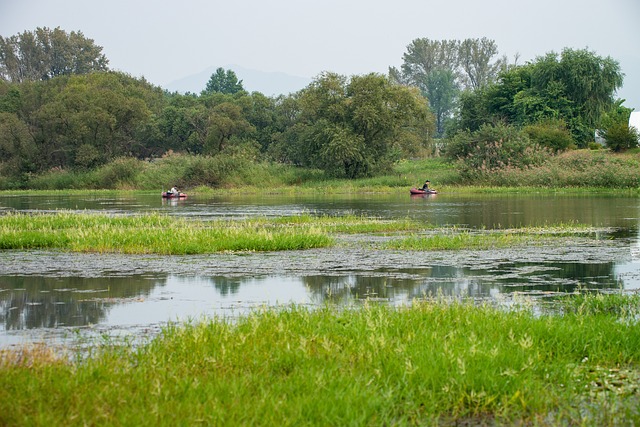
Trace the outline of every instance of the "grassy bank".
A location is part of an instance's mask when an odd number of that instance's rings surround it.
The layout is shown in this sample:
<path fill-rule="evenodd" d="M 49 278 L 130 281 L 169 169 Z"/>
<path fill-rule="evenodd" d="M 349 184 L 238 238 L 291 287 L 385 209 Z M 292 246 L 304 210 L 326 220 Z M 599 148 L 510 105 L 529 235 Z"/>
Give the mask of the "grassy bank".
<path fill-rule="evenodd" d="M 529 425 L 635 425 L 640 422 L 640 328 L 636 325 L 640 299 L 636 296 L 582 296 L 570 303 L 564 315 L 536 315 L 524 308 L 507 311 L 464 303 L 422 302 L 405 309 L 371 305 L 355 311 L 327 308 L 312 311 L 296 307 L 254 313 L 232 324 L 219 320 L 166 328 L 159 338 L 142 347 L 104 347 L 87 359 L 73 363 L 41 351 L 5 354 L 0 367 L 0 425 L 13 425 L 460 425 L 510 424 Z"/>
<path fill-rule="evenodd" d="M 53 214 L 32 214 L 12 213 L 0 216 L 0 249 L 52 249 L 82 252 L 119 253 L 137 254 L 144 253 L 165 254 L 198 254 L 228 251 L 274 251 L 319 248 L 335 245 L 337 234 L 388 234 L 390 240 L 380 247 L 409 250 L 474 249 L 540 244 L 551 238 L 596 235 L 590 227 L 573 224 L 476 233 L 450 228 L 435 230 L 431 225 L 409 220 L 386 220 L 353 216 L 339 217 L 301 215 L 289 217 L 233 220 L 194 221 L 156 214 L 129 216 L 113 216 L 98 214 L 81 214 L 60 212 Z"/>
<path fill-rule="evenodd" d="M 258 162 L 240 158 L 173 155 L 149 162 L 128 158 L 119 159 L 90 171 L 53 170 L 41 175 L 25 177 L 22 181 L 0 176 L 0 190 L 34 189 L 41 190 L 98 189 L 163 191 L 174 185 L 192 192 L 267 192 L 284 193 L 320 191 L 327 193 L 389 192 L 420 185 L 428 178 L 433 186 L 445 191 L 459 191 L 462 186 L 481 190 L 507 187 L 521 191 L 538 191 L 542 189 L 565 189 L 569 188 L 637 190 L 640 186 L 640 156 L 635 152 L 617 154 L 602 150 L 575 150 L 549 157 L 541 166 L 522 168 L 505 167 L 500 169 L 467 171 L 463 175 L 461 166 L 438 157 L 399 161 L 384 175 L 353 180 L 332 178 L 321 171 L 268 162 Z"/>
<path fill-rule="evenodd" d="M 467 181 L 471 181 L 483 186 L 506 186 L 510 187 L 531 186 L 548 188 L 567 187 L 591 187 L 595 188 L 636 189 L 640 186 L 640 157 L 636 154 L 616 154 L 602 150 L 597 151 L 581 150 L 564 152 L 550 158 L 540 166 L 524 168 L 513 168 L 507 167 L 472 173 L 467 177 Z"/>

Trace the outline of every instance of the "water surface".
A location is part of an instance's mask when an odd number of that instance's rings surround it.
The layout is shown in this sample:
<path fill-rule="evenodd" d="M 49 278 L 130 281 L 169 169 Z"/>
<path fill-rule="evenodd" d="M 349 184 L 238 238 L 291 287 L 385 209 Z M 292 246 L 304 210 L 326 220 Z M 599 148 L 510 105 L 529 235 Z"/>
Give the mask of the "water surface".
<path fill-rule="evenodd" d="M 352 214 L 388 218 L 413 218 L 439 225 L 454 225 L 475 228 L 492 228 L 577 222 L 617 229 L 598 240 L 582 240 L 567 248 L 527 248 L 487 251 L 433 252 L 380 251 L 361 249 L 332 249 L 270 253 L 217 254 L 179 257 L 79 254 L 44 251 L 1 251 L 0 259 L 0 347 L 31 341 L 67 342 L 81 336 L 107 334 L 143 336 L 154 334 L 166 322 L 217 316 L 233 318 L 260 307 L 295 303 L 315 307 L 328 303 L 357 306 L 366 301 L 398 305 L 436 295 L 482 299 L 544 298 L 580 289 L 633 291 L 640 288 L 637 235 L 639 204 L 638 198 L 601 195 L 576 196 L 541 193 L 526 195 L 440 195 L 415 198 L 407 195 L 309 196 L 250 196 L 197 198 L 168 202 L 154 196 L 0 196 L 0 211 L 53 211 L 67 208 L 75 211 L 119 213 L 159 212 L 189 218 L 207 219 L 307 214 L 322 215 Z"/>

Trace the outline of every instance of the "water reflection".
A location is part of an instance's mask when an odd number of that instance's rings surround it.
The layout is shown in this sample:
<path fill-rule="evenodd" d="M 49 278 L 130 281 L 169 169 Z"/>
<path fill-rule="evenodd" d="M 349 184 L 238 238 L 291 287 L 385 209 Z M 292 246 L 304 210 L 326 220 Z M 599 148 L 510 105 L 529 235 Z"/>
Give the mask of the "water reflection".
<path fill-rule="evenodd" d="M 119 301 L 147 296 L 158 286 L 162 286 L 163 282 L 143 276 L 136 276 L 124 278 L 100 278 L 21 276 L 0 276 L 0 326 L 7 330 L 12 330 L 82 326 L 101 323 L 106 319 L 109 308 Z"/>
<path fill-rule="evenodd" d="M 335 215 L 350 214 L 391 218 L 412 218 L 438 225 L 461 225 L 475 227 L 510 227 L 575 222 L 595 225 L 637 229 L 638 209 L 638 198 L 600 194 L 556 194 L 549 192 L 518 194 L 468 194 L 462 195 L 442 193 L 434 197 L 424 197 L 412 198 L 405 189 L 399 189 L 397 194 L 337 195 L 314 194 L 284 195 L 201 196 L 193 195 L 186 199 L 161 199 L 160 194 L 144 195 L 129 193 L 106 195 L 102 194 L 68 195 L 0 195 L 0 210 L 47 211 L 66 209 L 88 212 L 110 212 L 123 213 L 159 211 L 171 215 L 203 219 L 212 218 L 240 218 L 256 216 L 270 216 L 297 215 L 303 213 Z"/>
<path fill-rule="evenodd" d="M 69 328 L 96 325 L 111 329 L 149 326 L 175 320 L 184 320 L 201 316 L 236 316 L 260 306 L 270 306 L 293 303 L 319 306 L 329 302 L 340 305 L 352 305 L 366 300 L 380 301 L 394 305 L 409 304 L 413 299 L 440 295 L 458 297 L 484 298 L 516 292 L 534 294 L 553 292 L 573 292 L 577 287 L 602 290 L 629 287 L 638 288 L 637 276 L 623 278 L 616 273 L 616 263 L 523 263 L 501 264 L 499 268 L 461 268 L 454 266 L 439 266 L 405 269 L 382 269 L 364 274 L 317 275 L 298 277 L 277 276 L 261 277 L 189 277 L 170 275 L 142 275 L 126 277 L 101 278 L 20 276 L 0 276 L 0 327 L 4 332 L 0 334 L 0 346 L 7 344 L 7 333 L 50 328 Z M 636 274 L 639 266 L 635 264 Z"/>

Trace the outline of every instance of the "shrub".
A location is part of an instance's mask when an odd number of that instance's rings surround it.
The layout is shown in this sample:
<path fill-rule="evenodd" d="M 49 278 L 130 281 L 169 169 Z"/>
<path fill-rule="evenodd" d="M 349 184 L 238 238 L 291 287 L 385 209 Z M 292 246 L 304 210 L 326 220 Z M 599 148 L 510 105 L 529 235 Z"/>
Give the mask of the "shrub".
<path fill-rule="evenodd" d="M 97 169 L 93 174 L 93 180 L 95 188 L 106 189 L 112 189 L 135 188 L 136 177 L 145 169 L 145 162 L 134 158 L 121 157 Z"/>
<path fill-rule="evenodd" d="M 466 132 L 460 133 L 455 136 L 447 148 L 447 156 L 457 159 L 462 174 L 470 178 L 508 168 L 524 168 L 543 164 L 552 153 L 550 149 L 531 142 L 527 134 L 511 126 L 499 124 L 494 126 L 486 125 L 474 133 Z"/>
<path fill-rule="evenodd" d="M 619 121 L 611 124 L 601 132 L 601 136 L 606 140 L 607 147 L 616 152 L 636 147 L 638 146 L 639 136 L 638 132 L 635 127 L 631 127 L 625 122 Z"/>
<path fill-rule="evenodd" d="M 603 150 L 596 151 L 588 150 L 567 151 L 551 158 L 545 164 L 535 167 L 517 168 L 509 167 L 494 171 L 490 174 L 477 174 L 474 178 L 474 183 L 495 186 L 526 186 L 559 187 L 594 187 L 617 188 L 638 188 L 640 184 L 640 163 L 636 156 L 612 154 Z"/>
<path fill-rule="evenodd" d="M 39 175 L 30 177 L 30 178 L 27 184 L 28 188 L 39 190 L 51 190 L 78 189 L 87 188 L 91 180 L 90 174 L 81 172 L 74 172 L 59 168 L 52 168 L 51 170 Z"/>
<path fill-rule="evenodd" d="M 571 148 L 575 148 L 575 143 L 563 120 L 547 120 L 532 124 L 524 127 L 523 130 L 532 142 L 551 149 L 556 152 L 565 150 Z"/>

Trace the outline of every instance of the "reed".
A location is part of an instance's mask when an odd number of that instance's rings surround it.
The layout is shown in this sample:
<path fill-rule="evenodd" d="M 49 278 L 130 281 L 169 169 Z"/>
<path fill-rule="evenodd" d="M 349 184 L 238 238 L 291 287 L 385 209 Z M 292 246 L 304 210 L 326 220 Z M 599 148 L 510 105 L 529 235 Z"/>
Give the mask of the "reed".
<path fill-rule="evenodd" d="M 536 314 L 525 305 L 506 311 L 491 306 L 435 299 L 397 308 L 372 304 L 353 310 L 339 310 L 329 306 L 314 310 L 298 307 L 259 310 L 232 323 L 217 319 L 167 326 L 158 338 L 141 347 L 105 346 L 87 359 L 73 363 L 0 363 L 0 425 L 15 425 L 335 425 L 636 425 L 640 420 L 640 330 L 636 322 L 622 322 L 615 312 L 568 311 L 563 315 Z M 636 304 L 620 297 L 607 305 Z"/>

